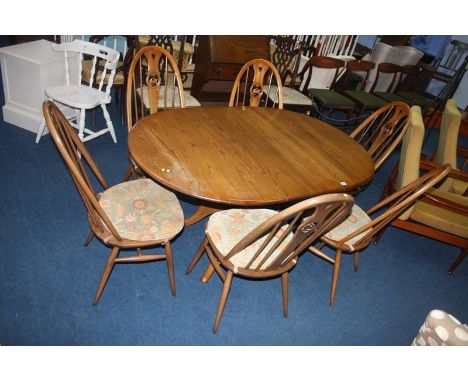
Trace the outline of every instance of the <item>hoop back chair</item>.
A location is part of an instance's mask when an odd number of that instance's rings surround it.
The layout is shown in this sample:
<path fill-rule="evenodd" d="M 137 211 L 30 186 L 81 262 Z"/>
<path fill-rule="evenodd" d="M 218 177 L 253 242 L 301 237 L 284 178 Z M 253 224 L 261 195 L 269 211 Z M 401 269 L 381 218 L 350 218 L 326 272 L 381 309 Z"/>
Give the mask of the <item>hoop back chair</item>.
<path fill-rule="evenodd" d="M 466 256 L 468 247 L 468 198 L 445 191 L 443 186 L 452 178 L 456 178 L 461 172 L 451 169 L 447 177 L 438 188 L 433 188 L 423 197 L 390 224 L 395 227 L 440 241 L 460 248 L 461 252 L 447 272 L 451 275 Z M 412 106 L 411 111 L 411 125 L 407 132 L 403 141 L 399 162 L 393 171 L 382 193 L 381 200 L 393 192 L 402 188 L 410 182 L 418 178 L 420 171 L 426 171 L 439 167 L 436 163 L 421 160 L 421 149 L 424 137 L 424 124 L 420 106 Z M 382 235 L 382 230 L 377 239 Z"/>
<path fill-rule="evenodd" d="M 269 106 L 283 108 L 283 91 L 281 78 L 279 73 L 275 66 L 270 62 L 264 59 L 255 59 L 246 63 L 239 72 L 234 82 L 230 97 L 229 106 L 247 106 L 256 107 L 261 106 L 265 107 Z"/>
<path fill-rule="evenodd" d="M 401 142 L 410 122 L 410 109 L 407 104 L 399 102 L 393 102 L 384 106 L 372 114 L 361 123 L 349 136 L 354 139 L 359 143 L 367 150 L 373 161 L 375 170 L 378 169 Z"/>
<path fill-rule="evenodd" d="M 97 137 L 109 132 L 115 144 L 116 137 L 112 121 L 106 107 L 111 101 L 111 91 L 120 55 L 116 50 L 101 45 L 79 40 L 75 40 L 69 43 L 57 44 L 51 46 L 55 51 L 64 52 L 65 60 L 65 85 L 49 87 L 44 90 L 47 98 L 76 110 L 74 126 L 78 129 L 78 135 L 83 142 Z M 106 123 L 106 128 L 97 131 L 93 131 L 85 127 L 85 111 L 101 105 Z M 88 78 L 82 78 L 83 63 L 85 59 L 92 59 L 92 65 Z M 45 130 L 46 121 L 43 117 L 36 138 L 36 143 L 38 143 Z M 97 71 L 101 72 L 99 84 L 94 82 Z"/>
<path fill-rule="evenodd" d="M 322 242 L 336 250 L 335 258 L 332 258 L 321 251 L 321 247 L 309 247 L 310 251 L 333 265 L 332 281 L 330 297 L 330 307 L 334 303 L 342 256 L 343 252 L 350 253 L 354 253 L 354 270 L 358 271 L 360 251 L 367 247 L 376 236 L 382 230 L 413 204 L 419 198 L 448 175 L 451 166 L 446 165 L 441 167 L 436 168 L 417 179 L 378 203 L 366 212 L 355 204 L 352 208 L 351 214 L 346 219 L 346 220 L 321 237 Z M 373 219 L 368 216 L 382 209 L 386 207 L 385 211 Z"/>
<path fill-rule="evenodd" d="M 312 198 L 298 203 L 280 212 L 266 209 L 234 209 L 217 212 L 212 215 L 207 222 L 205 238 L 185 272 L 189 274 L 205 251 L 216 272 L 224 283 L 213 328 L 213 333 L 217 331 L 232 282 L 233 275 L 240 275 L 245 277 L 258 279 L 274 277 L 281 275 L 283 302 L 283 313 L 287 318 L 288 310 L 288 273 L 294 266 L 300 253 L 324 233 L 343 220 L 349 213 L 353 204 L 353 198 L 346 194 L 329 194 Z M 228 272 L 224 276 L 223 267 Z"/>
<path fill-rule="evenodd" d="M 91 233 L 86 241 L 85 246 L 96 236 L 107 246 L 112 247 L 93 301 L 93 305 L 97 304 L 115 263 L 142 262 L 166 259 L 172 295 L 176 294 L 172 254 L 170 242 L 183 228 L 184 220 L 182 210 L 176 196 L 155 183 L 147 179 L 140 179 L 115 185 L 109 188 L 101 172 L 84 145 L 71 127 L 68 121 L 54 103 L 47 101 L 43 103 L 43 111 L 53 139 L 71 174 L 80 195 L 87 210 Z M 104 189 L 102 193 L 96 194 L 84 166 L 85 161 Z M 166 249 L 164 254 L 151 255 L 142 253 L 141 248 L 160 245 Z M 136 249 L 138 255 L 118 258 L 119 252 L 121 248 L 130 249 Z"/>

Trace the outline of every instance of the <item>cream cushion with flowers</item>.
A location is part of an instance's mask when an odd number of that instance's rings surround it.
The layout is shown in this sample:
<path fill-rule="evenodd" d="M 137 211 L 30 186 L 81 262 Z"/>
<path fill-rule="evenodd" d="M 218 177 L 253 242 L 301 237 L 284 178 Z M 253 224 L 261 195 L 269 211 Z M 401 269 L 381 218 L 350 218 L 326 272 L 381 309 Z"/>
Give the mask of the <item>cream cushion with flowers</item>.
<path fill-rule="evenodd" d="M 231 209 L 214 213 L 210 218 L 207 225 L 207 233 L 216 249 L 224 258 L 236 244 L 249 233 L 263 222 L 277 214 L 277 212 L 269 209 Z M 265 235 L 259 238 L 254 242 L 234 256 L 230 258 L 231 263 L 236 267 L 245 268 L 251 259 L 267 238 L 270 230 Z M 289 233 L 283 241 L 268 259 L 260 268 L 262 270 L 268 267 L 292 238 L 293 234 Z M 263 259 L 276 240 L 272 239 L 250 267 L 250 269 L 254 269 Z M 278 230 L 275 237 L 279 238 L 287 227 L 286 225 Z"/>
<path fill-rule="evenodd" d="M 143 241 L 147 241 L 169 239 L 175 236 L 182 230 L 184 223 L 184 216 L 180 205 L 175 195 L 149 179 L 139 179 L 118 184 L 104 191 L 98 201 L 121 237 L 125 239 Z"/>

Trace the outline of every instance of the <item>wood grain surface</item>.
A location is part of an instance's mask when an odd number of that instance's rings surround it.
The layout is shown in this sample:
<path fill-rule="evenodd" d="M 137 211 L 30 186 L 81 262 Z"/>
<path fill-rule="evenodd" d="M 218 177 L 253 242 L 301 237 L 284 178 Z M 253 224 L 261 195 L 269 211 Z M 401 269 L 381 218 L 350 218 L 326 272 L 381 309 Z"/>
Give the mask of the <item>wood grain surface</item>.
<path fill-rule="evenodd" d="M 351 138 L 332 126 L 306 115 L 284 110 L 257 107 L 253 108 L 206 107 L 189 109 L 170 110 L 150 115 L 138 122 L 129 135 L 129 149 L 134 160 L 150 177 L 171 189 L 205 201 L 242 206 L 256 206 L 274 204 L 303 199 L 325 193 L 349 191 L 369 182 L 374 173 L 372 161 L 366 151 Z"/>

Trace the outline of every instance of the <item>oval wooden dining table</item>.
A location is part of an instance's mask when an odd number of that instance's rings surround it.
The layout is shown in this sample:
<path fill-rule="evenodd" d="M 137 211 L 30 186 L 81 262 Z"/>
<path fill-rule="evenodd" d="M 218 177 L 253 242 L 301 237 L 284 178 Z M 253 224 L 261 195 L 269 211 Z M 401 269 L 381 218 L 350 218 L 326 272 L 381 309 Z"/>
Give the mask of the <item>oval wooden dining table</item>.
<path fill-rule="evenodd" d="M 199 206 L 194 214 L 185 220 L 186 225 L 193 224 L 210 214 L 221 209 L 235 206 L 256 207 L 297 201 L 321 194 L 350 191 L 369 182 L 374 174 L 374 166 L 366 150 L 347 135 L 331 125 L 303 114 L 285 110 L 257 107 L 203 107 L 167 110 L 150 115 L 139 121 L 131 130 L 128 141 L 130 154 L 135 162 L 147 175 L 166 187 L 194 198 Z M 201 278 L 206 283 L 214 272 L 210 265 Z"/>
<path fill-rule="evenodd" d="M 142 170 L 157 182 L 169 188 L 194 198 L 199 206 L 196 212 L 185 221 L 187 225 L 192 224 L 216 210 L 233 206 L 265 206 L 301 200 L 326 193 L 350 191 L 369 182 L 374 174 L 374 166 L 366 150 L 347 135 L 331 125 L 303 114 L 285 110 L 257 107 L 204 107 L 198 108 L 176 109 L 155 113 L 140 120 L 131 130 L 128 143 L 131 156 Z"/>

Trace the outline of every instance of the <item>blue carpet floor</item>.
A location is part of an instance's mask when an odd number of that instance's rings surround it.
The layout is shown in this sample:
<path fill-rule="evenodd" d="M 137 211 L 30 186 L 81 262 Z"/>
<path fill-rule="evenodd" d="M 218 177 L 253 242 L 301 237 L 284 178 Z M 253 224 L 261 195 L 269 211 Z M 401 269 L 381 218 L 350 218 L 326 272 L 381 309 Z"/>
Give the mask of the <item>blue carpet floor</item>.
<path fill-rule="evenodd" d="M 5 345 L 409 345 L 428 312 L 435 308 L 443 309 L 468 323 L 468 260 L 450 277 L 446 271 L 458 254 L 457 248 L 390 227 L 378 245 L 372 245 L 363 252 L 360 270 L 355 274 L 352 269 L 352 257 L 344 257 L 334 308 L 328 306 L 332 266 L 310 254 L 303 255 L 290 275 L 289 318 L 282 318 L 281 280 L 254 281 L 235 278 L 217 336 L 211 332 L 221 288 L 221 281 L 216 276 L 207 284 L 200 283 L 199 277 L 208 261 L 204 257 L 188 277 L 183 273 L 203 237 L 205 220 L 186 228 L 173 243 L 177 296 L 171 297 L 165 263 L 127 264 L 116 265 L 97 307 L 92 307 L 91 302 L 109 251 L 96 239 L 85 249 L 83 243 L 89 231 L 85 210 L 70 176 L 49 135 L 36 146 L 33 133 L 0 121 L 0 195 L 0 344 Z M 111 112 L 119 141 L 115 145 L 108 134 L 86 144 L 111 185 L 119 182 L 127 167 L 127 129 L 120 124 L 117 108 L 112 105 Z M 368 207 L 376 202 L 398 156 L 394 155 L 356 199 L 361 206 Z M 184 213 L 188 216 L 196 207 L 181 197 Z M 103 123 L 102 114 L 98 112 L 98 124 Z"/>

